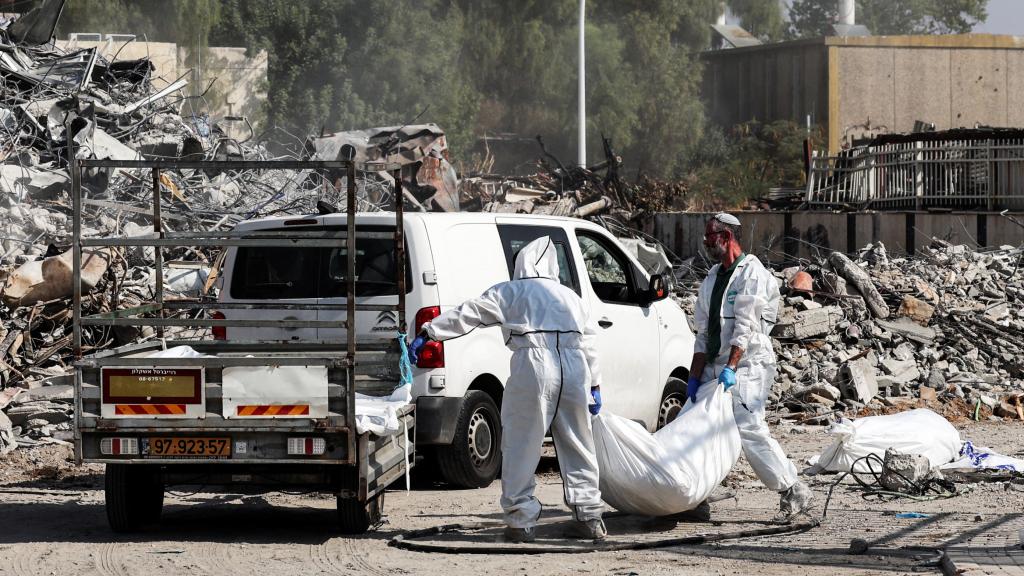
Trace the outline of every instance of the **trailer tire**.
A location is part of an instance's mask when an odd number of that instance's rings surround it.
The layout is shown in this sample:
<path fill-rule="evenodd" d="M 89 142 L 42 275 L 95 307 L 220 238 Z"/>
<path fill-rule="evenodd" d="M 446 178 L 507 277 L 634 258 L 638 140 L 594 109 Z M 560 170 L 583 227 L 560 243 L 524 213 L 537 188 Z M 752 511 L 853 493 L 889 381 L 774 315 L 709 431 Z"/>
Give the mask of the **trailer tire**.
<path fill-rule="evenodd" d="M 465 395 L 457 421 L 455 436 L 451 445 L 437 447 L 436 455 L 440 472 L 445 481 L 456 486 L 467 488 L 481 488 L 489 486 L 498 475 L 501 465 L 501 426 L 499 409 L 491 396 L 484 391 L 472 390 Z"/>
<path fill-rule="evenodd" d="M 164 487 L 157 467 L 144 465 L 107 464 L 105 474 L 105 507 L 109 525 L 114 532 L 128 532 L 137 530 L 145 525 L 158 522 L 162 511 Z"/>
<path fill-rule="evenodd" d="M 356 497 L 337 496 L 337 516 L 338 528 L 341 533 L 348 535 L 355 535 L 362 534 L 368 531 L 370 527 L 379 523 L 382 516 L 384 493 L 382 492 L 365 503 L 361 502 Z"/>

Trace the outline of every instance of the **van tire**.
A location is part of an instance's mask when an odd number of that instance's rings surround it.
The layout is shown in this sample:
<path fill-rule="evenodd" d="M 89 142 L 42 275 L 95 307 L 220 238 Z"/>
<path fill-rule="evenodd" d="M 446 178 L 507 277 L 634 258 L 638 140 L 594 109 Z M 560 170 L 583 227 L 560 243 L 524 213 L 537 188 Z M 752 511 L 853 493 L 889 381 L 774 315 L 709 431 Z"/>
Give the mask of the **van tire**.
<path fill-rule="evenodd" d="M 347 535 L 356 535 L 366 533 L 371 526 L 375 526 L 381 521 L 382 515 L 384 491 L 364 503 L 353 497 L 337 495 L 337 525 L 340 532 Z"/>
<path fill-rule="evenodd" d="M 661 401 L 659 405 L 657 427 L 659 430 L 674 420 L 685 404 L 687 400 L 686 393 L 686 382 L 676 377 L 669 377 L 663 393 Z"/>
<path fill-rule="evenodd" d="M 145 525 L 158 522 L 161 515 L 164 495 L 164 487 L 160 477 L 158 467 L 146 465 L 107 464 L 105 474 L 105 507 L 109 525 L 114 532 L 128 532 L 137 530 Z"/>
<path fill-rule="evenodd" d="M 451 445 L 437 447 L 437 461 L 439 470 L 444 480 L 453 485 L 466 488 L 481 488 L 489 486 L 497 476 L 501 465 L 501 426 L 499 409 L 491 396 L 485 392 L 471 389 L 464 397 L 457 421 L 455 436 Z"/>

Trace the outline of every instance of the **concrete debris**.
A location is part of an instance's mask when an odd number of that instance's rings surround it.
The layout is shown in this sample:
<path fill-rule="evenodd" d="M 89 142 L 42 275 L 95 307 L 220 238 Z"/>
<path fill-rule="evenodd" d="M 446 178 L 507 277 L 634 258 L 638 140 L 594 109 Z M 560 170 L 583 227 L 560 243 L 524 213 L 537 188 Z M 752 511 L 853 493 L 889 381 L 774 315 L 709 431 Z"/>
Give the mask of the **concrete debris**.
<path fill-rule="evenodd" d="M 904 297 L 897 312 L 897 315 L 907 317 L 917 322 L 922 325 L 927 325 L 935 311 L 934 307 L 910 295 Z"/>
<path fill-rule="evenodd" d="M 879 393 L 879 386 L 876 378 L 875 367 L 865 357 L 846 363 L 843 368 L 842 397 L 855 400 L 864 404 L 869 402 Z"/>
<path fill-rule="evenodd" d="M 12 452 L 18 446 L 16 437 L 13 428 L 13 424 L 9 417 L 0 411 L 0 456 Z"/>
<path fill-rule="evenodd" d="M 8 278 L 3 288 L 3 301 L 9 307 L 29 306 L 41 302 L 71 297 L 74 284 L 73 252 L 69 250 L 61 254 L 43 259 L 27 262 L 14 271 Z M 83 250 L 80 281 L 84 293 L 95 287 L 106 272 L 112 258 L 112 252 L 105 250 Z"/>
<path fill-rule="evenodd" d="M 993 416 L 1024 421 L 1024 288 L 1021 283 L 1024 249 L 1011 247 L 979 250 L 935 240 L 914 257 L 890 255 L 881 244 L 869 245 L 854 259 L 841 254 L 824 254 L 822 258 L 776 272 L 783 298 L 773 333 L 779 366 L 772 395 L 777 415 L 802 421 L 827 424 L 835 420 L 829 414 L 856 414 L 859 410 L 917 406 L 917 402 L 955 407 L 963 417 L 983 419 Z M 706 271 L 692 262 L 680 272 L 681 304 L 692 312 L 695 290 Z M 802 271 L 812 276 L 814 291 L 807 291 L 803 281 L 798 289 L 791 282 Z"/>
<path fill-rule="evenodd" d="M 924 483 L 934 478 L 941 473 L 932 470 L 930 461 L 927 456 L 919 454 L 905 454 L 890 448 L 885 451 L 879 483 L 885 489 L 901 493 L 918 494 Z"/>
<path fill-rule="evenodd" d="M 776 338 L 804 340 L 832 333 L 835 331 L 837 325 L 844 317 L 842 309 L 837 306 L 830 306 L 807 309 L 806 301 L 797 303 L 804 311 L 797 312 L 792 308 L 788 307 L 783 310 L 772 332 Z"/>

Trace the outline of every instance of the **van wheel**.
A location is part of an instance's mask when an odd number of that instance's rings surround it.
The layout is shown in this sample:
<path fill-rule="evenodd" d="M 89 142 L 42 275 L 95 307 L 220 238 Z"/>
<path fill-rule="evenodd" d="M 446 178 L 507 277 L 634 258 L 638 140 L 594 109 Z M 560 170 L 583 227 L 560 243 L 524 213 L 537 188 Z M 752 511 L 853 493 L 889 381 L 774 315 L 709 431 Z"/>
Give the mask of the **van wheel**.
<path fill-rule="evenodd" d="M 686 401 L 686 383 L 682 380 L 674 377 L 670 377 L 665 387 L 659 408 L 658 417 L 657 429 L 661 429 L 674 420 L 682 409 Z"/>
<path fill-rule="evenodd" d="M 501 434 L 500 413 L 493 399 L 485 392 L 474 390 L 465 395 L 459 415 L 453 443 L 449 446 L 437 447 L 437 460 L 442 477 L 449 483 L 460 487 L 471 488 L 480 488 L 488 486 L 497 476 L 501 462 Z"/>
<path fill-rule="evenodd" d="M 107 464 L 105 474 L 105 506 L 109 525 L 114 532 L 127 532 L 136 530 L 144 525 L 158 522 L 162 511 L 164 488 L 159 475 L 159 470 L 156 466 L 117 464 Z"/>
<path fill-rule="evenodd" d="M 384 492 L 382 492 L 365 503 L 361 502 L 356 497 L 337 496 L 337 514 L 338 528 L 341 533 L 351 535 L 363 534 L 372 526 L 376 525 L 381 521 L 383 506 Z"/>

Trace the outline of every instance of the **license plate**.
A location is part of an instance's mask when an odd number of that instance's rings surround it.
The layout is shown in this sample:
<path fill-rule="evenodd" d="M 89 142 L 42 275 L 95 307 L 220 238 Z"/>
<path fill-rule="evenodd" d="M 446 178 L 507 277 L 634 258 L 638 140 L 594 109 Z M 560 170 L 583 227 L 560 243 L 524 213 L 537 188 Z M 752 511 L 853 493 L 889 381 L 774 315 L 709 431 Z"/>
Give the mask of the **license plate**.
<path fill-rule="evenodd" d="M 150 437 L 148 441 L 148 457 L 201 457 L 224 458 L 231 456 L 231 443 L 229 438 L 166 437 Z"/>

